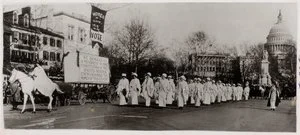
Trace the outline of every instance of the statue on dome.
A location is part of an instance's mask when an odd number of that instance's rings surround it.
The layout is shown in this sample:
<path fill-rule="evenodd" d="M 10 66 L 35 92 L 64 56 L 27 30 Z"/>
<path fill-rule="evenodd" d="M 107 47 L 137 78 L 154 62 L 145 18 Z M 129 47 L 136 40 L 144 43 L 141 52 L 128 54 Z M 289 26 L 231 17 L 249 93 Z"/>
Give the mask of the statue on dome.
<path fill-rule="evenodd" d="M 268 60 L 268 51 L 266 50 L 264 50 L 263 55 L 263 60 Z"/>

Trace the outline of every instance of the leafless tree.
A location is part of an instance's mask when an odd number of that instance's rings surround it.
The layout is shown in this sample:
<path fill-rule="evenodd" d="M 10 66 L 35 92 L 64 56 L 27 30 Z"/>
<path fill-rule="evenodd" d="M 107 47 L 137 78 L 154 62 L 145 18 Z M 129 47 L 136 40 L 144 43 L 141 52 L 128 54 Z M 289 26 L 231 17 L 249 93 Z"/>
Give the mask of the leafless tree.
<path fill-rule="evenodd" d="M 201 53 L 205 53 L 207 49 L 213 45 L 214 43 L 214 39 L 210 38 L 204 31 L 199 31 L 195 32 L 188 36 L 187 40 L 186 38 L 186 43 L 188 46 L 191 52 L 196 53 L 194 52 Z"/>
<path fill-rule="evenodd" d="M 114 47 L 119 48 L 118 52 L 123 55 L 125 56 L 128 61 L 129 64 L 135 65 L 135 70 L 137 73 L 137 66 L 140 61 L 150 56 L 148 55 L 151 54 L 151 50 L 153 50 L 154 44 L 154 35 L 151 30 L 150 26 L 143 20 L 139 18 L 134 18 L 136 19 L 132 19 L 122 28 L 124 29 L 119 30 L 114 34 L 115 40 L 116 42 Z"/>

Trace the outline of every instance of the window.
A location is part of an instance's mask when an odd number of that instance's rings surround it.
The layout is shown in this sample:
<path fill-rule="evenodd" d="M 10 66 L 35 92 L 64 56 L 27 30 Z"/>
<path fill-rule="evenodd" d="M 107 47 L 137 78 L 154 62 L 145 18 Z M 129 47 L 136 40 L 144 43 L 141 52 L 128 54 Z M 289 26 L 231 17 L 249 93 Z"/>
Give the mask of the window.
<path fill-rule="evenodd" d="M 32 35 L 30 37 L 30 45 L 36 46 L 34 45 L 36 45 L 36 41 L 37 37 L 38 36 Z"/>
<path fill-rule="evenodd" d="M 55 40 L 52 38 L 50 38 L 50 46 L 55 47 Z"/>
<path fill-rule="evenodd" d="M 43 37 L 43 44 L 46 45 L 47 45 L 47 37 Z"/>
<path fill-rule="evenodd" d="M 54 52 L 50 52 L 50 61 L 55 61 L 55 53 Z"/>
<path fill-rule="evenodd" d="M 79 42 L 80 42 L 84 43 L 86 40 L 86 36 L 85 29 L 83 28 L 78 28 L 78 38 Z"/>
<path fill-rule="evenodd" d="M 57 40 L 57 47 L 60 48 L 62 47 L 62 41 L 61 40 Z"/>
<path fill-rule="evenodd" d="M 61 61 L 60 57 L 60 53 L 57 53 L 56 55 L 56 59 L 59 63 Z"/>
<path fill-rule="evenodd" d="M 13 24 L 18 24 L 18 16 L 16 11 L 14 11 L 13 16 Z"/>
<path fill-rule="evenodd" d="M 27 27 L 29 27 L 29 15 L 27 14 L 25 14 L 23 19 L 24 19 L 23 23 L 24 21 L 24 26 Z"/>
<path fill-rule="evenodd" d="M 43 51 L 43 59 L 45 60 L 49 60 L 49 52 L 45 51 Z"/>
<path fill-rule="evenodd" d="M 19 38 L 19 32 L 15 31 L 13 33 L 13 40 L 12 38 L 13 41 L 11 42 L 18 42 Z"/>
<path fill-rule="evenodd" d="M 28 37 L 26 33 L 22 33 L 21 36 L 21 38 L 24 44 L 27 44 L 28 38 L 27 40 Z"/>
<path fill-rule="evenodd" d="M 70 40 L 74 40 L 74 26 L 69 25 L 68 28 L 68 39 Z"/>

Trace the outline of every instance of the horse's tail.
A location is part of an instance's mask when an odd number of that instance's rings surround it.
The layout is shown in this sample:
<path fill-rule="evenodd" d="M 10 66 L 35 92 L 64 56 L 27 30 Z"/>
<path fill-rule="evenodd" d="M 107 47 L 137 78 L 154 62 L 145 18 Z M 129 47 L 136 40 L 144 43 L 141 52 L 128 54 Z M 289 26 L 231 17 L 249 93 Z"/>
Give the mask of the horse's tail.
<path fill-rule="evenodd" d="M 65 92 L 61 91 L 61 90 L 57 84 L 55 83 L 54 82 L 55 88 L 55 90 L 60 93 L 63 94 Z"/>

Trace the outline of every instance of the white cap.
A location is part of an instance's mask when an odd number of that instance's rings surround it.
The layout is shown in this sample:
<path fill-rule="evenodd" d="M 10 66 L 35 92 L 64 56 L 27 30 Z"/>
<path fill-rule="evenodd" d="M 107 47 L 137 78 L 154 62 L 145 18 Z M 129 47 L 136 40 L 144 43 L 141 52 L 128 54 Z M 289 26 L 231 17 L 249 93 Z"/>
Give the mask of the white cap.
<path fill-rule="evenodd" d="M 122 73 L 122 77 L 126 77 L 126 73 Z"/>
<path fill-rule="evenodd" d="M 163 77 L 167 77 L 167 74 L 165 73 L 162 74 Z"/>
<path fill-rule="evenodd" d="M 210 81 L 211 80 L 208 76 L 207 80 Z"/>

